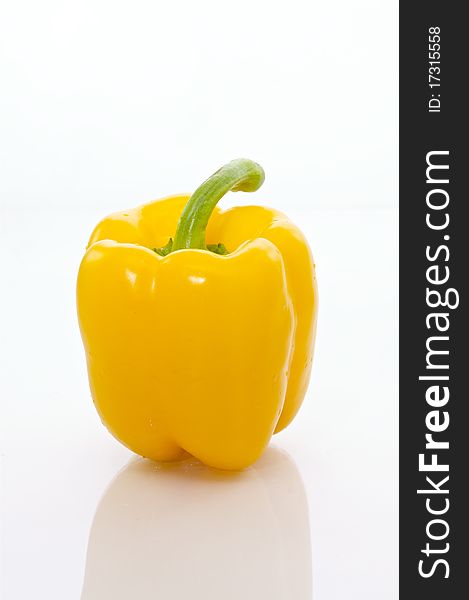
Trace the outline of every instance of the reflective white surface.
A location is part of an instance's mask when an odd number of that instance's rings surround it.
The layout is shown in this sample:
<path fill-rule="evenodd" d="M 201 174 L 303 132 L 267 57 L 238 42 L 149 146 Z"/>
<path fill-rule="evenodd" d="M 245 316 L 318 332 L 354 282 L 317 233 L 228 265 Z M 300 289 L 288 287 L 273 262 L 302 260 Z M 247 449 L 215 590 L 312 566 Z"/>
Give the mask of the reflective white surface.
<path fill-rule="evenodd" d="M 99 503 L 91 529 L 85 570 L 82 600 L 122 599 L 137 598 L 142 600 L 158 598 L 173 599 L 256 600 L 260 598 L 310 600 L 312 588 L 312 566 L 307 502 L 302 480 L 292 460 L 278 449 L 270 448 L 256 465 L 241 473 L 226 473 L 208 469 L 194 460 L 175 465 L 158 465 L 142 459 L 134 459 L 117 475 Z"/>
<path fill-rule="evenodd" d="M 256 465 L 241 475 L 220 475 L 197 466 L 159 469 L 136 459 L 110 436 L 98 419 L 89 394 L 84 357 L 76 320 L 74 291 L 76 272 L 86 239 L 103 210 L 5 209 L 0 220 L 0 403 L 0 600 L 57 600 L 91 598 L 110 600 L 117 598 L 164 598 L 311 598 L 315 600 L 394 600 L 397 596 L 397 254 L 396 214 L 383 210 L 290 210 L 287 202 L 276 197 L 269 202 L 290 213 L 306 234 L 314 251 L 320 288 L 319 328 L 312 381 L 304 405 L 293 424 L 274 438 L 274 448 Z M 225 207 L 240 196 L 226 199 Z"/>

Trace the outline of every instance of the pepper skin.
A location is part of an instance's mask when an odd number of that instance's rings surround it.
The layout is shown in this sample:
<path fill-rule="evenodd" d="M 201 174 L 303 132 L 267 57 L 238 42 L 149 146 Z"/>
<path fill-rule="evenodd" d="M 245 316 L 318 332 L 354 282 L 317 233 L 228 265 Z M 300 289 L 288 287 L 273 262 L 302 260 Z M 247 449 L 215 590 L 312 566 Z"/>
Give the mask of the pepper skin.
<path fill-rule="evenodd" d="M 309 381 L 316 325 L 317 291 L 311 252 L 301 232 L 281 212 L 258 206 L 237 207 L 222 211 L 215 204 L 229 190 L 255 191 L 263 182 L 263 169 L 248 159 L 237 159 L 216 172 L 191 196 L 171 196 L 103 219 L 93 231 L 78 274 L 77 289 L 78 316 L 86 355 L 92 397 L 103 422 L 116 438 L 137 454 L 159 461 L 179 460 L 189 453 L 211 467 L 233 470 L 245 468 L 257 460 L 274 434 L 290 424 L 301 404 Z"/>

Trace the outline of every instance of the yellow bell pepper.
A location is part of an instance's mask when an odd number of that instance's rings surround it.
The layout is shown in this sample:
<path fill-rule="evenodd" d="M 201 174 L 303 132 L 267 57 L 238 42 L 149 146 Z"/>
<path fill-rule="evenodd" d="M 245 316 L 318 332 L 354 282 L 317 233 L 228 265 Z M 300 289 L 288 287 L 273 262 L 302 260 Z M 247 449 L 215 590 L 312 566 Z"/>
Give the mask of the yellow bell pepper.
<path fill-rule="evenodd" d="M 79 270 L 77 285 L 78 316 L 86 354 L 92 397 L 103 422 L 116 438 L 139 455 L 160 461 L 178 460 L 189 453 L 210 466 L 223 469 L 241 469 L 253 463 L 260 456 L 272 436 L 290 423 L 301 405 L 309 381 L 316 325 L 317 291 L 311 252 L 301 232 L 281 212 L 258 206 L 237 207 L 222 211 L 215 205 L 227 191 L 256 191 L 265 179 L 262 167 L 246 159 L 237 159 L 224 166 L 201 185 L 192 196 L 173 196 L 104 218 L 95 228 Z"/>

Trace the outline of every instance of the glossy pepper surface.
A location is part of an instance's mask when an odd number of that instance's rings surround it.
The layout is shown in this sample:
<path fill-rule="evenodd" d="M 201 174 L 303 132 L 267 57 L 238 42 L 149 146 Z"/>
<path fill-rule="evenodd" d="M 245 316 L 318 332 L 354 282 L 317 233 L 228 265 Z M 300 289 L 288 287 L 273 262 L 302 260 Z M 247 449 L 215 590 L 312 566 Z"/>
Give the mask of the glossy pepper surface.
<path fill-rule="evenodd" d="M 246 159 L 238 159 L 224 166 L 201 185 L 193 195 L 171 196 L 103 219 L 93 231 L 79 271 L 77 286 L 78 317 L 86 354 L 92 397 L 103 422 L 116 438 L 137 454 L 159 461 L 177 460 L 190 453 L 211 467 L 240 470 L 258 459 L 273 434 L 290 424 L 301 404 L 309 381 L 316 325 L 317 292 L 312 255 L 301 231 L 280 212 L 259 206 L 241 206 L 222 211 L 215 205 L 227 191 L 255 191 L 265 179 L 262 167 Z"/>

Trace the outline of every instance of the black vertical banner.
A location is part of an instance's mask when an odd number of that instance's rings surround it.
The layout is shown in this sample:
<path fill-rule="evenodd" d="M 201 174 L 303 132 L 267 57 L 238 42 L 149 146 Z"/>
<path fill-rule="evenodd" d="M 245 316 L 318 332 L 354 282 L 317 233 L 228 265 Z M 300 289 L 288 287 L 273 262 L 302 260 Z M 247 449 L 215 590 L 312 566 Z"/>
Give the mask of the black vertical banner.
<path fill-rule="evenodd" d="M 469 197 L 463 185 L 468 173 L 466 141 L 468 102 L 464 90 L 469 55 L 467 23 L 462 14 L 464 3 L 429 1 L 422 3 L 401 2 L 400 11 L 400 402 L 400 599 L 450 600 L 465 597 L 466 581 L 469 575 L 467 539 L 469 503 L 466 495 L 469 479 L 469 447 L 468 390 L 464 379 L 469 376 L 469 363 L 467 313 L 467 280 L 469 276 L 469 230 L 467 225 Z"/>

